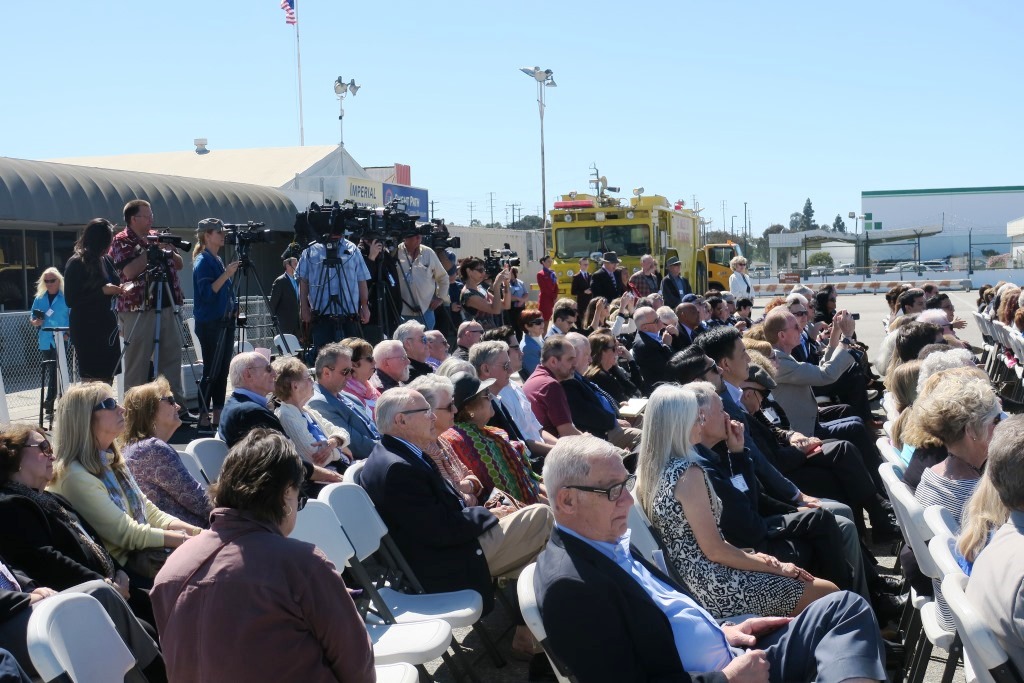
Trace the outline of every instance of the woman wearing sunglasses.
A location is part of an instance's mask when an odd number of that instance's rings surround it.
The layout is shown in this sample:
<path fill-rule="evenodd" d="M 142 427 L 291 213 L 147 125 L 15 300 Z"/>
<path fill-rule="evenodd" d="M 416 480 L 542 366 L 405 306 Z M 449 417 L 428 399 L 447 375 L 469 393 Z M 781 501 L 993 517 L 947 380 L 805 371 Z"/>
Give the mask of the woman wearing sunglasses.
<path fill-rule="evenodd" d="M 306 406 L 314 393 L 314 381 L 309 370 L 301 360 L 293 357 L 285 357 L 274 362 L 274 368 L 277 374 L 273 393 L 279 404 L 275 412 L 283 427 L 285 433 L 294 445 L 301 458 L 313 465 L 312 483 L 321 484 L 338 482 L 342 480 L 341 474 L 353 460 L 348 446 L 350 439 L 346 430 L 331 423 L 315 410 Z"/>
<path fill-rule="evenodd" d="M 124 410 L 117 402 L 109 385 L 93 382 L 72 386 L 57 404 L 56 427 L 53 444 L 56 457 L 53 480 L 47 489 L 64 497 L 96 531 L 111 556 L 124 566 L 133 583 L 146 589 L 166 555 L 200 529 L 161 510 L 146 497 L 135 480 L 116 442 L 125 429 Z"/>
<path fill-rule="evenodd" d="M 120 440 L 126 462 L 141 490 L 157 508 L 195 526 L 205 528 L 209 526 L 209 516 L 212 509 L 204 484 L 195 479 L 183 464 L 177 451 L 167 443 L 181 423 L 176 403 L 167 380 L 161 377 L 153 382 L 131 388 L 125 395 L 125 412 L 126 428 Z"/>
<path fill-rule="evenodd" d="M 38 341 L 38 348 L 44 360 L 56 360 L 55 332 L 45 330 L 42 328 L 61 327 L 68 328 L 70 311 L 65 301 L 63 290 L 64 280 L 57 268 L 51 267 L 44 270 L 37 283 L 36 295 L 31 306 L 30 324 L 37 329 Z M 47 413 L 52 415 L 56 390 L 56 366 L 50 366 L 47 375 L 47 389 L 44 406 Z M 65 331 L 64 340 L 68 338 Z"/>
<path fill-rule="evenodd" d="M 158 575 L 151 595 L 170 681 L 373 681 L 373 653 L 366 629 L 338 571 L 314 545 L 288 538 L 307 499 L 302 494 L 305 467 L 289 439 L 277 432 L 261 428 L 251 431 L 229 451 L 219 478 L 211 490 L 215 507 L 211 527 L 173 554 Z"/>

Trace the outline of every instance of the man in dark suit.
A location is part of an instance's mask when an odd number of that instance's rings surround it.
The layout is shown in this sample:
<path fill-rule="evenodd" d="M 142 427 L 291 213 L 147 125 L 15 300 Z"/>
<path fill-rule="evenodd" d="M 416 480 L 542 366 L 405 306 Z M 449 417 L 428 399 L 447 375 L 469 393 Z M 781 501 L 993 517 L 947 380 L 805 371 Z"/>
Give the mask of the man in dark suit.
<path fill-rule="evenodd" d="M 693 292 L 689 282 L 685 277 L 681 275 L 681 263 L 677 257 L 671 257 L 666 263 L 666 268 L 667 274 L 662 280 L 660 290 L 666 306 L 668 306 L 674 309 L 682 302 L 682 297 Z"/>
<path fill-rule="evenodd" d="M 346 429 L 351 437 L 349 447 L 356 459 L 365 459 L 381 440 L 381 436 L 368 412 L 356 401 L 348 397 L 343 391 L 352 369 L 352 353 L 350 349 L 338 343 L 331 343 L 321 349 L 316 359 L 315 370 L 317 381 L 312 398 L 307 402 L 307 407 L 315 410 L 323 417 L 336 426 Z"/>
<path fill-rule="evenodd" d="M 637 332 L 632 348 L 632 354 L 640 369 L 643 379 L 643 385 L 642 389 L 645 395 L 649 396 L 658 380 L 664 375 L 668 362 L 672 355 L 672 349 L 663 342 L 662 332 L 664 325 L 660 322 L 654 309 L 649 307 L 640 307 L 634 313 L 634 321 L 637 328 Z"/>
<path fill-rule="evenodd" d="M 545 462 L 544 475 L 557 525 L 544 552 L 538 558 L 534 584 L 550 650 L 578 681 L 793 681 L 800 680 L 841 681 L 885 680 L 882 641 L 869 606 L 857 595 L 839 591 L 815 601 L 796 618 L 751 618 L 738 625 L 718 625 L 687 590 L 635 555 L 628 546 L 627 523 L 633 500 L 627 485 L 631 480 L 613 446 L 588 435 L 561 439 Z"/>
<path fill-rule="evenodd" d="M 602 296 L 610 302 L 615 299 L 621 297 L 626 290 L 616 271 L 620 261 L 615 252 L 606 252 L 603 257 L 601 267 L 593 276 L 591 282 L 592 297 Z"/>
<path fill-rule="evenodd" d="M 573 418 L 573 423 L 580 431 L 590 433 L 606 440 L 614 445 L 627 451 L 632 451 L 640 445 L 641 430 L 631 427 L 628 421 L 619 419 L 619 406 L 612 397 L 584 376 L 591 362 L 590 344 L 588 338 L 576 332 L 571 332 L 564 337 L 568 343 L 572 344 L 576 352 L 574 373 L 570 377 L 560 381 L 566 395 Z"/>
<path fill-rule="evenodd" d="M 270 310 L 273 315 L 277 316 L 281 333 L 299 336 L 300 329 L 299 318 L 298 283 L 294 276 L 297 258 L 288 258 L 283 261 L 285 272 L 274 280 L 271 287 L 270 304 Z"/>
<path fill-rule="evenodd" d="M 593 295 L 591 288 L 591 283 L 592 277 L 589 271 L 589 258 L 584 257 L 579 260 L 579 272 L 573 278 L 571 286 L 571 294 L 576 297 L 577 306 L 581 316 L 586 310 Z"/>
<path fill-rule="evenodd" d="M 375 405 L 378 428 L 383 433 L 382 448 L 374 449 L 358 476 L 359 482 L 368 492 L 391 535 L 426 590 L 432 592 L 474 589 L 484 597 L 485 613 L 493 606 L 492 578 L 516 573 L 533 560 L 546 542 L 552 522 L 551 510 L 544 505 L 531 505 L 499 520 L 484 506 L 467 507 L 451 483 L 442 477 L 433 460 L 422 450 L 436 443 L 435 417 L 426 399 L 415 390 L 399 387 L 384 393 Z M 523 649 L 530 640 L 521 628 L 516 640 Z"/>
<path fill-rule="evenodd" d="M 229 377 L 233 390 L 225 403 L 218 432 L 219 437 L 231 447 L 253 429 L 263 427 L 284 433 L 283 427 L 276 415 L 268 406 L 267 396 L 273 392 L 276 373 L 267 358 L 258 352 L 245 352 L 237 355 L 232 359 L 229 370 Z"/>

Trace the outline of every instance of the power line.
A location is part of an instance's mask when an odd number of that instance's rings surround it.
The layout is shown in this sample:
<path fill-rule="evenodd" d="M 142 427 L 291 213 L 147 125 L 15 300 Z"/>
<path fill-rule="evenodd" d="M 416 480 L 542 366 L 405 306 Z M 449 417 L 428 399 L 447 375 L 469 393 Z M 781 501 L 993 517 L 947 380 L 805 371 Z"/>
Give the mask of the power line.
<path fill-rule="evenodd" d="M 474 202 L 470 201 L 469 203 L 468 201 L 468 207 L 470 214 L 470 220 L 469 224 L 472 225 L 474 216 Z"/>

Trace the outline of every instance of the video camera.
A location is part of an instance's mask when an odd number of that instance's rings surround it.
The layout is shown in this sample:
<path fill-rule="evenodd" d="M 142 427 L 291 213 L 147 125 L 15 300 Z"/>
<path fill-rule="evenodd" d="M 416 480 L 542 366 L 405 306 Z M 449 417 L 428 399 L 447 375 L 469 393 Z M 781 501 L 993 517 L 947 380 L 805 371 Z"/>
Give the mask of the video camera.
<path fill-rule="evenodd" d="M 192 243 L 186 240 L 182 239 L 171 233 L 169 229 L 164 229 L 154 234 L 147 234 L 146 238 L 148 245 L 146 252 L 147 254 L 147 267 L 155 271 L 166 267 L 170 257 L 161 249 L 160 244 L 169 244 L 183 251 L 189 251 L 192 247 Z"/>
<path fill-rule="evenodd" d="M 224 224 L 225 236 L 225 244 L 239 246 L 240 248 L 249 244 L 260 243 L 266 243 L 271 241 L 271 230 L 261 230 L 265 227 L 265 223 L 249 221 L 245 224 Z"/>
<path fill-rule="evenodd" d="M 492 249 L 486 248 L 483 250 L 484 262 L 484 268 L 489 279 L 493 279 L 503 270 L 506 265 L 510 267 L 519 267 L 521 264 L 521 260 L 517 252 L 510 249 L 510 243 L 504 243 L 503 249 Z"/>
<path fill-rule="evenodd" d="M 461 237 L 452 237 L 443 219 L 431 219 L 429 224 L 424 224 L 421 228 L 428 228 L 429 232 L 423 233 L 425 238 L 426 246 L 432 249 L 438 250 L 455 249 L 461 248 Z"/>

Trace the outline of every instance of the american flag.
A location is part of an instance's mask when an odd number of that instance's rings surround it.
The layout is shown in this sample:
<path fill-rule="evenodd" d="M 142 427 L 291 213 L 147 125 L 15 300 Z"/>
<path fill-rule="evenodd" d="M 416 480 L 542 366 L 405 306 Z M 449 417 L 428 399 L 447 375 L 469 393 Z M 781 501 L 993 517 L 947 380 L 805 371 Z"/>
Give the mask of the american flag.
<path fill-rule="evenodd" d="M 295 25 L 297 21 L 296 15 L 294 7 L 295 0 L 282 0 L 280 5 L 286 14 L 286 23 L 290 25 Z"/>

